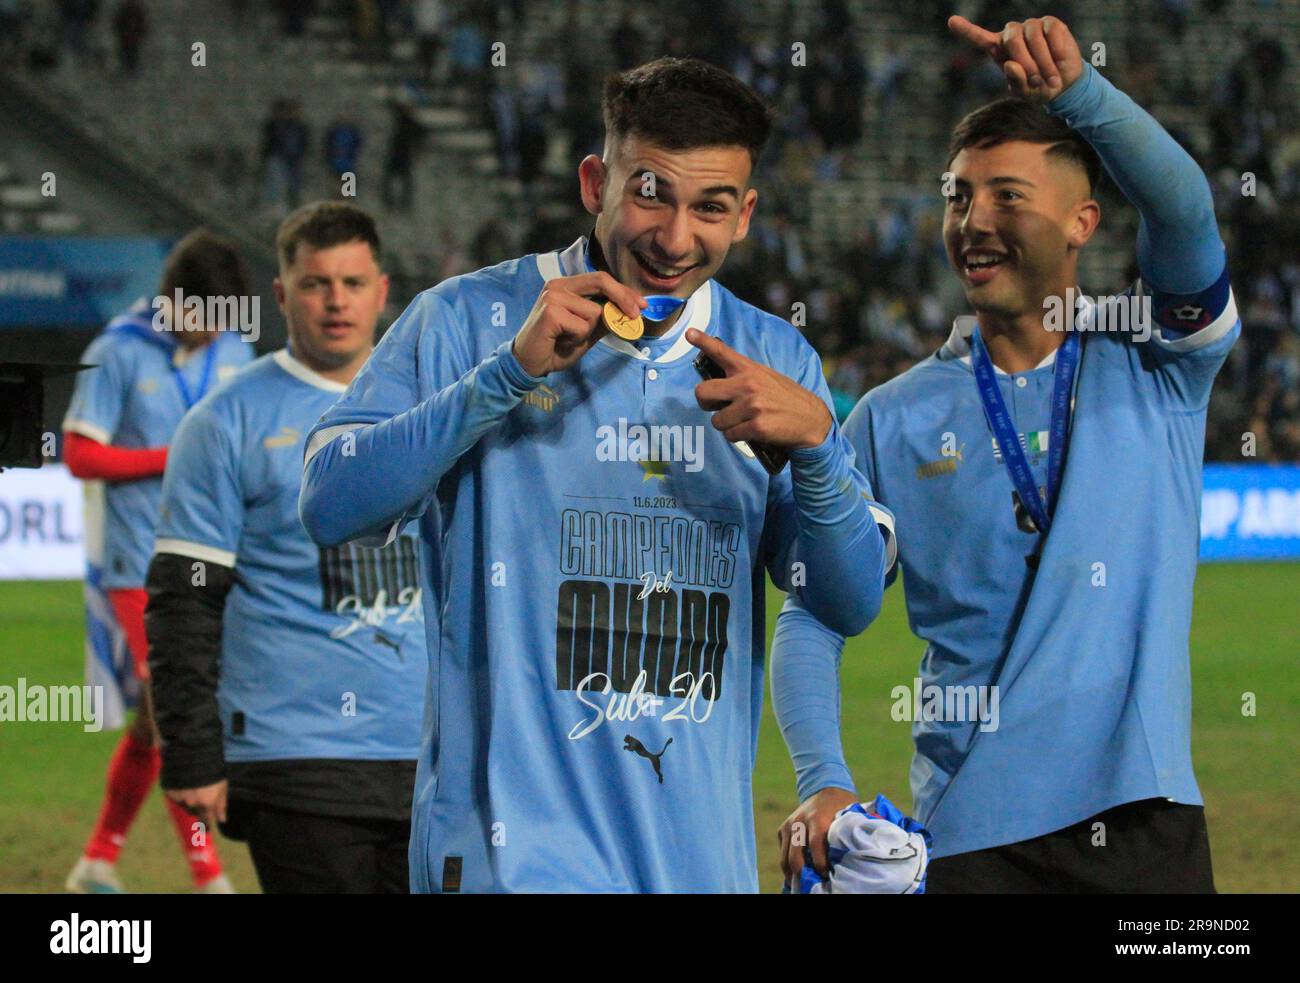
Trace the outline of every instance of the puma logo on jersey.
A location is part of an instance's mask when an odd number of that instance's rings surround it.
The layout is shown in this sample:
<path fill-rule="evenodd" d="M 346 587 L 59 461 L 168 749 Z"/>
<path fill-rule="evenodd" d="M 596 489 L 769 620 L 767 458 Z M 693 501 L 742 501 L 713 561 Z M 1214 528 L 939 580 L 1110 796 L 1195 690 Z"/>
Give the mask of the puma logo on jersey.
<path fill-rule="evenodd" d="M 263 439 L 263 446 L 268 449 L 274 449 L 296 445 L 301 435 L 300 430 L 287 426 L 283 426 L 278 434 Z"/>
<path fill-rule="evenodd" d="M 560 401 L 560 396 L 556 390 L 546 385 L 541 385 L 524 395 L 522 402 L 550 414 L 556 407 Z"/>
<path fill-rule="evenodd" d="M 918 479 L 928 479 L 947 474 L 951 474 L 957 471 L 959 463 L 964 460 L 964 451 L 965 443 L 950 454 L 945 452 L 944 456 L 937 460 L 918 465 L 915 472 Z"/>
<path fill-rule="evenodd" d="M 624 750 L 629 751 L 646 758 L 650 761 L 661 785 L 664 781 L 660 761 L 668 746 L 672 743 L 673 739 L 669 738 L 661 751 L 656 754 L 648 751 L 640 741 L 630 735 L 625 735 L 624 742 Z"/>

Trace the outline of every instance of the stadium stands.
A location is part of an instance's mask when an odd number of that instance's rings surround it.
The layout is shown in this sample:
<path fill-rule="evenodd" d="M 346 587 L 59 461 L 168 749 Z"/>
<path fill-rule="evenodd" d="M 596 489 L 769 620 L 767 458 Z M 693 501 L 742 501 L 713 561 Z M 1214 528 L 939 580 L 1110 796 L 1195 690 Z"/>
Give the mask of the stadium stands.
<path fill-rule="evenodd" d="M 151 4 L 143 67 L 131 76 L 116 62 L 106 13 L 78 53 L 50 8 L 33 13 L 24 41 L 55 50 L 17 80 L 43 98 L 55 100 L 88 135 L 113 146 L 223 229 L 264 247 L 288 204 L 285 186 L 267 178 L 263 131 L 275 99 L 295 101 L 307 133 L 301 153 L 302 199 L 338 192 L 322 144 L 335 121 L 351 121 L 362 141 L 356 160 L 358 203 L 381 211 L 398 305 L 424 286 L 525 248 L 548 247 L 587 226 L 573 191 L 575 161 L 593 145 L 600 78 L 623 61 L 669 53 L 711 56 L 756 84 L 776 103 L 778 130 L 767 158 L 763 200 L 750 241 L 737 250 L 722 279 L 744 296 L 783 314 L 795 300 L 808 303 L 808 335 L 819 346 L 843 404 L 936 348 L 962 300 L 938 250 L 939 181 L 948 131 L 962 112 L 1000 93 L 1000 80 L 963 55 L 943 27 L 951 5 L 927 0 L 902 7 L 875 0 L 722 2 L 704 9 L 670 1 L 642 20 L 634 4 L 582 0 L 444 3 L 436 58 L 416 34 L 422 3 L 337 0 L 275 5 L 179 0 Z M 1105 71 L 1192 149 L 1215 180 L 1239 300 L 1251 340 L 1235 353 L 1218 388 L 1208 441 L 1213 457 L 1233 454 L 1242 429 L 1264 420 L 1273 456 L 1300 457 L 1300 407 L 1258 403 L 1272 373 L 1288 379 L 1297 356 L 1279 332 L 1300 330 L 1300 243 L 1300 141 L 1292 136 L 1300 93 L 1300 3 L 1212 0 L 1192 5 L 1100 1 L 1046 5 L 1069 20 L 1091 58 L 1104 43 Z M 1135 214 L 1111 197 L 1098 243 L 1085 254 L 1081 280 L 1096 293 L 1120 289 L 1130 278 Z M 43 229 L 76 219 L 40 209 L 27 186 L 0 191 L 4 220 Z M 957 6 L 988 25 L 1039 11 L 1033 4 L 985 2 Z M 1256 197 L 1240 194 L 1245 171 L 1259 178 Z M 803 42 L 806 66 L 791 66 L 793 42 Z M 491 65 L 494 43 L 504 43 L 505 67 Z M 407 166 L 412 175 L 409 201 L 401 178 Z M 1274 330 L 1252 333 L 1252 316 Z M 306 10 L 298 24 L 284 10 Z M 199 42 L 206 64 L 193 64 Z"/>

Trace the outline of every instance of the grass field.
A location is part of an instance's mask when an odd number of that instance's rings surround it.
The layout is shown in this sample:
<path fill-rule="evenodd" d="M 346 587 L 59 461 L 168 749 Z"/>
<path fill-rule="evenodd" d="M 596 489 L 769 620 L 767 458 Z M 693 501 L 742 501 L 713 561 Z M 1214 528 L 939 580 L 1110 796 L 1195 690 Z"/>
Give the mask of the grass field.
<path fill-rule="evenodd" d="M 1194 695 L 1194 757 L 1206 806 L 1219 890 L 1229 892 L 1300 891 L 1300 687 L 1297 600 L 1300 596 L 1300 565 L 1202 566 L 1199 576 L 1192 640 Z M 100 802 L 104 770 L 118 733 L 85 733 L 78 723 L 0 723 L 0 892 L 57 892 L 88 834 Z M 884 791 L 905 811 L 911 804 L 906 778 L 911 751 L 910 724 L 891 721 L 889 693 L 894 685 L 910 683 L 922 646 L 908 633 L 901 589 L 890 590 L 881 617 L 867 634 L 853 641 L 844 658 L 844 741 L 862 795 Z M 0 583 L 0 684 L 15 685 L 21 676 L 30 684 L 63 685 L 82 682 L 82 589 L 78 582 Z M 119 871 L 129 890 L 167 892 L 188 890 L 189 880 L 175 836 L 156 791 L 145 807 L 120 860 Z M 780 887 L 774 831 L 794 805 L 792 768 L 768 706 L 765 713 L 754 789 L 762 887 L 767 892 Z M 245 846 L 224 840 L 219 844 L 231 879 L 241 892 L 258 890 Z M 1242 715 L 1243 693 L 1255 693 L 1257 715 Z M 769 605 L 770 621 L 780 607 L 775 594 Z"/>

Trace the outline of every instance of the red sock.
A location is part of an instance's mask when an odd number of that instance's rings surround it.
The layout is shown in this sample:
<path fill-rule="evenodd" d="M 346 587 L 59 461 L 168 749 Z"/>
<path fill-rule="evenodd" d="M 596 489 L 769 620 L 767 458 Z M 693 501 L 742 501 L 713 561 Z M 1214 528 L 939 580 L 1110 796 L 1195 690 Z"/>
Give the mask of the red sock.
<path fill-rule="evenodd" d="M 215 845 L 215 830 L 203 830 L 197 826 L 199 820 L 179 804 L 168 798 L 165 802 L 172 821 L 182 842 L 182 847 L 190 867 L 194 885 L 201 886 L 222 873 L 222 869 Z"/>
<path fill-rule="evenodd" d="M 135 740 L 130 730 L 126 730 L 115 751 L 108 769 L 106 794 L 98 820 L 84 851 L 86 857 L 115 863 L 130 827 L 157 779 L 160 768 L 161 755 L 158 749 Z"/>

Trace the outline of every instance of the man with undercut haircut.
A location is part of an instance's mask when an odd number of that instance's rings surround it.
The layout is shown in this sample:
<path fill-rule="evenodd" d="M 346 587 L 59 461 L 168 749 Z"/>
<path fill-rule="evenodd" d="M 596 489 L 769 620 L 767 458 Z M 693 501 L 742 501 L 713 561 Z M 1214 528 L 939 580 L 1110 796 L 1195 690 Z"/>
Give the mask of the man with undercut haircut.
<path fill-rule="evenodd" d="M 1196 164 L 1154 120 L 1083 60 L 1068 27 L 1054 16 L 1014 23 L 995 34 L 954 16 L 948 26 L 1001 65 L 1013 95 L 968 114 L 953 135 L 946 168 L 944 245 L 974 314 L 960 316 L 939 352 L 864 397 L 844 426 L 872 486 L 899 519 L 898 551 L 911 627 L 928 645 L 918 671 L 926 693 L 944 694 L 941 707 L 927 697 L 913 726 L 915 815 L 934 834 L 928 892 L 1212 892 L 1210 846 L 1190 752 L 1191 702 L 1188 642 L 1198 550 L 1204 434 L 1211 383 L 1241 330 L 1207 181 Z M 802 804 L 782 829 L 782 862 L 795 877 L 804 859 L 793 833 L 801 823 L 818 869 L 825 869 L 827 828 L 839 809 L 857 800 L 839 742 L 836 665 L 845 637 L 797 597 L 780 615 L 773 650 L 773 704 L 796 765 Z M 1094 193 L 1103 168 L 1140 215 L 1136 254 L 1141 276 L 1116 302 L 1098 303 L 1078 291 L 1077 264 L 1101 217 Z"/>
<path fill-rule="evenodd" d="M 566 248 L 516 259 L 447 281 L 417 296 L 309 439 L 300 511 L 307 530 L 323 546 L 367 535 L 381 542 L 415 519 L 424 541 L 431 673 L 411 846 L 412 887 L 419 891 L 754 891 L 757 887 L 751 785 L 763 684 L 766 573 L 841 631 L 859 631 L 876 615 L 887 561 L 888 512 L 875 506 L 831 412 L 818 356 L 791 325 L 744 303 L 712 279 L 732 245 L 745 237 L 758 195 L 750 176 L 770 128 L 767 109 L 738 79 L 700 60 L 665 58 L 611 77 L 605 86 L 605 153 L 582 160 L 579 189 L 595 229 Z M 703 382 L 693 363 L 703 352 L 719 377 Z"/>

